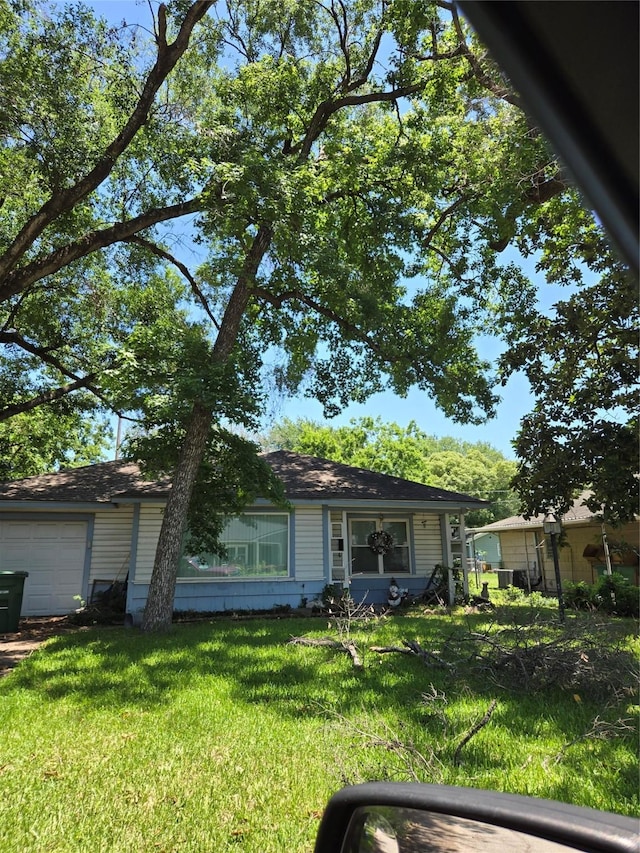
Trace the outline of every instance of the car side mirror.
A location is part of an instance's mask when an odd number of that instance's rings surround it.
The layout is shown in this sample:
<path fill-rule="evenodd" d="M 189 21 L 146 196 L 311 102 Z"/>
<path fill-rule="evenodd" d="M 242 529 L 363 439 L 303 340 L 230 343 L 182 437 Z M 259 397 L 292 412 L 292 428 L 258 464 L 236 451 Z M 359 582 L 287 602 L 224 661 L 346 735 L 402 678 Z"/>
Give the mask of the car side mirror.
<path fill-rule="evenodd" d="M 316 841 L 315 853 L 469 853 L 561 853 L 572 850 L 594 853 L 638 853 L 640 823 L 632 818 L 546 800 L 482 790 L 424 784 L 370 783 L 342 789 L 331 799 L 323 816 Z"/>

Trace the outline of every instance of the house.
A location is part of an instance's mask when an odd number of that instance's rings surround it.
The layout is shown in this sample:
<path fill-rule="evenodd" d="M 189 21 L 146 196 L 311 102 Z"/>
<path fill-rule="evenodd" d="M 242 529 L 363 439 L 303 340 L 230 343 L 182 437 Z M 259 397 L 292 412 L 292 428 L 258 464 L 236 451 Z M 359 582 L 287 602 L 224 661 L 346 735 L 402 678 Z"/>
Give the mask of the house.
<path fill-rule="evenodd" d="M 471 529 L 467 531 L 467 555 L 469 559 L 484 565 L 490 568 L 494 566 L 498 567 L 501 561 L 500 540 L 497 533 L 477 533 L 475 529 Z"/>
<path fill-rule="evenodd" d="M 561 520 L 563 532 L 559 542 L 558 557 L 561 580 L 565 581 L 595 583 L 606 569 L 605 540 L 610 553 L 611 569 L 622 574 L 633 583 L 638 584 L 638 555 L 640 548 L 640 527 L 638 519 L 618 528 L 603 526 L 584 502 L 590 493 L 585 492 L 574 501 L 571 508 Z M 543 531 L 543 516 L 539 515 L 527 520 L 520 516 L 511 517 L 473 530 L 474 539 L 483 533 L 493 533 L 499 535 L 501 556 L 499 571 L 504 572 L 501 580 L 513 579 L 514 585 L 552 592 L 556 590 L 555 571 L 550 539 Z"/>
<path fill-rule="evenodd" d="M 373 603 L 385 601 L 391 577 L 413 593 L 423 591 L 436 564 L 462 563 L 465 512 L 485 506 L 486 502 L 472 497 L 292 452 L 278 450 L 264 456 L 283 483 L 291 508 L 286 512 L 260 499 L 242 515 L 229 520 L 222 537 L 228 553 L 223 560 L 208 554 L 184 554 L 180 563 L 174 609 L 206 612 L 245 609 L 265 609 L 284 604 L 295 606 L 318 597 L 327 584 L 349 585 L 353 596 Z M 0 571 L 24 570 L 30 573 L 25 583 L 22 615 L 66 614 L 79 606 L 79 599 L 90 600 L 93 592 L 116 581 L 127 582 L 127 612 L 135 623 L 140 617 L 146 601 L 160 527 L 170 482 L 147 482 L 134 462 L 119 460 L 0 484 Z"/>

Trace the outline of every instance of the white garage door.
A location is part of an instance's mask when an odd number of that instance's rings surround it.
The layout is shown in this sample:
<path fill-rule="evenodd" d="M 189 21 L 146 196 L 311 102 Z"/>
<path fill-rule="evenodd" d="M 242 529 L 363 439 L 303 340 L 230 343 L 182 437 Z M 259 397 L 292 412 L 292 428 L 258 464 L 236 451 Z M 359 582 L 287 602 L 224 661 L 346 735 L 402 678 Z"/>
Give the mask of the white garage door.
<path fill-rule="evenodd" d="M 0 521 L 0 571 L 25 571 L 29 573 L 25 581 L 21 615 L 62 615 L 77 609 L 79 602 L 73 598 L 83 594 L 82 583 L 87 541 L 87 521 Z"/>

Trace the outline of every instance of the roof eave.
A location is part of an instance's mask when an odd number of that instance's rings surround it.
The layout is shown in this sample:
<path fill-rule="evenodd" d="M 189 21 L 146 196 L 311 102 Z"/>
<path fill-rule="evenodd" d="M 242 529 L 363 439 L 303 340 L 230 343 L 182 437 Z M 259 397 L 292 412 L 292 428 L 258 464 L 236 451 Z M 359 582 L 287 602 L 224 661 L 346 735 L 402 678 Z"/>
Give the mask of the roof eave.
<path fill-rule="evenodd" d="M 357 508 L 369 511 L 378 511 L 382 509 L 395 509 L 425 511 L 450 511 L 463 512 L 486 507 L 488 502 L 478 502 L 430 501 L 366 498 L 348 498 L 319 496 L 315 498 L 304 498 L 288 497 L 290 503 L 297 506 L 301 505 L 314 506 L 328 506 L 352 509 Z M 270 504 L 268 500 L 259 498 L 254 502 L 258 505 Z"/>
<path fill-rule="evenodd" d="M 499 521 L 492 525 L 468 530 L 468 532 L 479 533 L 497 533 L 510 530 L 519 530 L 542 529 L 543 525 L 543 520 L 532 520 L 506 525 L 500 525 Z M 588 518 L 572 519 L 562 519 L 562 526 L 566 527 L 601 523 L 598 519 L 592 516 Z"/>
<path fill-rule="evenodd" d="M 51 512 L 61 512 L 95 510 L 114 510 L 118 507 L 115 502 L 107 501 L 66 501 L 48 500 L 34 501 L 25 499 L 17 500 L 8 500 L 0 499 L 0 511 L 22 511 L 43 510 Z"/>

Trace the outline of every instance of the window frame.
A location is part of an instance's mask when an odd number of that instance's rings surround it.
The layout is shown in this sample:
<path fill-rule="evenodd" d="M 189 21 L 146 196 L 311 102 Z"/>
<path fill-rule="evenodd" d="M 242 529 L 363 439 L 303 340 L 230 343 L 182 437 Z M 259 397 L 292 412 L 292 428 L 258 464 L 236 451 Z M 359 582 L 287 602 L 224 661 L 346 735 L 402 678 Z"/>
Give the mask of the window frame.
<path fill-rule="evenodd" d="M 233 522 L 253 517 L 258 519 L 268 517 L 276 517 L 285 521 L 286 543 L 278 544 L 282 549 L 282 555 L 284 559 L 285 572 L 276 574 L 253 574 L 226 572 L 219 571 L 227 565 L 229 557 L 222 559 L 210 553 L 202 553 L 196 557 L 190 556 L 184 549 L 181 556 L 177 579 L 181 582 L 198 582 L 235 581 L 244 583 L 254 581 L 275 581 L 291 579 L 292 552 L 291 513 L 280 511 L 262 511 L 257 508 L 230 518 L 221 534 L 221 540 L 226 547 L 237 552 L 244 550 L 246 556 L 243 571 L 247 571 L 248 556 L 251 550 L 252 544 L 256 543 L 256 562 L 260 563 L 260 542 L 240 539 L 236 536 L 225 543 L 223 537 Z M 201 575 L 187 574 L 181 574 L 181 567 L 186 562 L 193 566 L 197 563 L 206 566 Z M 278 543 L 261 543 L 265 545 Z"/>
<path fill-rule="evenodd" d="M 411 523 L 410 518 L 406 516 L 385 518 L 381 522 L 379 517 L 369 516 L 361 516 L 348 518 L 349 576 L 391 577 L 397 574 L 403 577 L 413 575 L 413 563 L 411 541 Z M 407 571 L 395 569 L 385 572 L 384 563 L 384 554 L 372 555 L 377 558 L 378 571 L 354 571 L 354 549 L 370 550 L 368 545 L 354 545 L 353 525 L 362 522 L 374 525 L 371 532 L 385 530 L 385 525 L 391 525 L 401 523 L 405 525 L 405 545 L 394 545 L 394 548 L 401 548 L 406 550 Z"/>

